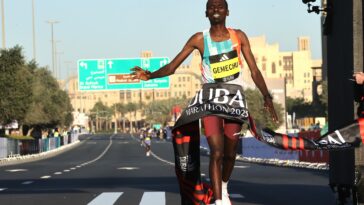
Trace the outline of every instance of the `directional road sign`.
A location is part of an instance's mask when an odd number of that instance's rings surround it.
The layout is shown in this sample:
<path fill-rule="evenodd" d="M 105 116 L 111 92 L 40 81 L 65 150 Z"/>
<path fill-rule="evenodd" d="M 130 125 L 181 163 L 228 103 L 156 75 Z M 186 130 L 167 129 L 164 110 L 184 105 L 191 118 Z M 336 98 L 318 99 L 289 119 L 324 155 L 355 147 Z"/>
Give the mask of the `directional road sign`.
<path fill-rule="evenodd" d="M 79 91 L 91 91 L 114 90 L 150 89 L 168 89 L 170 86 L 170 80 L 168 76 L 166 77 L 154 79 L 147 81 L 133 80 L 132 78 L 130 69 L 136 66 L 146 69 L 152 72 L 169 63 L 169 59 L 165 57 L 157 57 L 153 58 L 148 58 L 102 59 L 82 59 L 77 61 L 78 69 Z"/>

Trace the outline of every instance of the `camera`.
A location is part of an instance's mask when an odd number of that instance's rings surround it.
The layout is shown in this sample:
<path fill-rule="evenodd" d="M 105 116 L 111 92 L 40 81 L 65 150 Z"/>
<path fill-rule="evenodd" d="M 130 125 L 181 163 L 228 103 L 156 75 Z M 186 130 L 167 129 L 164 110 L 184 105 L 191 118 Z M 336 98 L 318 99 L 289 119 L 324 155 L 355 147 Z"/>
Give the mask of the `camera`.
<path fill-rule="evenodd" d="M 316 0 L 303 0 L 301 1 L 305 4 L 312 2 L 316 2 Z"/>

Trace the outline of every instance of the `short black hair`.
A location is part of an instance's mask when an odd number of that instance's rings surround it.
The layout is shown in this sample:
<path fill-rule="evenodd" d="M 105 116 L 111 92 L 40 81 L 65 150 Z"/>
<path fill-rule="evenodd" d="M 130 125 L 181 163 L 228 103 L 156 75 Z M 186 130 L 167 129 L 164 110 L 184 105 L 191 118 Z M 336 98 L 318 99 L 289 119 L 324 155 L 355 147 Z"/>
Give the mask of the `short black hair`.
<path fill-rule="evenodd" d="M 228 2 L 225 0 L 224 0 L 227 10 L 228 8 Z M 207 0 L 206 6 L 206 10 L 208 5 L 209 0 Z"/>

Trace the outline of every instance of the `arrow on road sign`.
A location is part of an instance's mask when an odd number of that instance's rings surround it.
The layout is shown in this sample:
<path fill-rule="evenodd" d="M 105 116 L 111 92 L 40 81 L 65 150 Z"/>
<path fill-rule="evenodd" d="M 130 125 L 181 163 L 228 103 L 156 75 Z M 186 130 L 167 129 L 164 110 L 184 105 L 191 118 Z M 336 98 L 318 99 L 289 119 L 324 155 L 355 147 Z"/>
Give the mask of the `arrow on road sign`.
<path fill-rule="evenodd" d="M 86 70 L 87 68 L 87 63 L 84 63 L 83 60 L 80 64 L 80 66 L 85 68 Z"/>
<path fill-rule="evenodd" d="M 107 63 L 109 66 L 109 68 L 112 68 L 113 62 L 112 61 L 108 61 L 108 63 Z"/>

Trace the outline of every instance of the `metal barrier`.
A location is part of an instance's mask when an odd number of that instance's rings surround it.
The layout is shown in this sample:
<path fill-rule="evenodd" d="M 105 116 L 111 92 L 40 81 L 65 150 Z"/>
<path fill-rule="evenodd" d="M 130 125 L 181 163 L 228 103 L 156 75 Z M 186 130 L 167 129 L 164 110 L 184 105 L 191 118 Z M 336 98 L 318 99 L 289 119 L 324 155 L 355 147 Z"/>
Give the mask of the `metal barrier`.
<path fill-rule="evenodd" d="M 66 136 L 49 138 L 45 139 L 25 140 L 17 140 L 6 138 L 0 138 L 0 160 L 6 158 L 22 155 L 36 154 L 53 150 L 65 145 L 73 143 L 78 140 L 79 134 L 77 133 L 71 133 Z"/>
<path fill-rule="evenodd" d="M 289 160 L 299 160 L 299 151 L 295 151 L 285 150 L 280 149 L 270 146 L 259 141 L 256 138 L 252 137 L 246 137 L 242 138 L 242 156 L 245 157 L 255 158 L 268 159 Z"/>
<path fill-rule="evenodd" d="M 295 151 L 278 149 L 274 147 L 270 146 L 259 141 L 253 137 L 246 136 L 242 138 L 242 157 L 255 158 L 265 159 L 292 160 L 301 162 L 324 163 L 328 163 L 329 155 L 328 151 L 322 150 L 316 150 L 312 151 L 312 150 Z M 319 131 L 307 131 L 298 133 L 299 136 L 311 139 L 315 139 L 321 136 Z M 207 150 L 209 150 L 207 142 L 205 136 L 201 136 L 200 141 L 200 145 Z"/>

